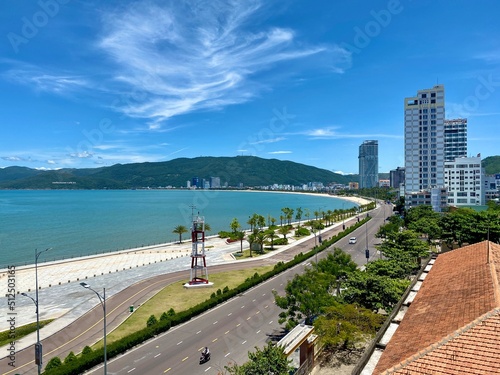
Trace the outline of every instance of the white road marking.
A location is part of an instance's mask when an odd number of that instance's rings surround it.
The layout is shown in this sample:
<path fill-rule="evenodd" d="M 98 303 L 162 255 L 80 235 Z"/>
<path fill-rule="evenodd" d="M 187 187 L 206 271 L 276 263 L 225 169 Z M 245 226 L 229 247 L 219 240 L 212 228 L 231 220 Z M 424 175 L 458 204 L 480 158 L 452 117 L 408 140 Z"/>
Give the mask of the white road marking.
<path fill-rule="evenodd" d="M 162 354 L 160 353 L 158 353 L 158 354 L 153 357 L 156 358 Z"/>
<path fill-rule="evenodd" d="M 258 334 L 262 331 L 260 330 L 258 330 L 256 333 L 257 334 Z"/>
<path fill-rule="evenodd" d="M 204 371 L 206 372 L 212 368 L 210 367 L 209 367 Z"/>
<path fill-rule="evenodd" d="M 136 368 L 135 367 L 133 368 L 126 373 L 129 373 L 135 370 Z"/>
<path fill-rule="evenodd" d="M 201 330 L 196 333 L 197 334 L 201 333 L 201 332 Z"/>
<path fill-rule="evenodd" d="M 230 353 L 228 353 L 224 356 L 226 357 L 230 355 Z"/>
<path fill-rule="evenodd" d="M 243 343 L 242 341 L 242 345 L 244 345 L 247 341 L 246 339 Z"/>
<path fill-rule="evenodd" d="M 228 316 L 231 316 L 232 314 L 233 313 L 229 313 Z"/>
<path fill-rule="evenodd" d="M 181 341 L 176 344 L 178 345 L 182 344 L 182 342 L 184 341 Z"/>
<path fill-rule="evenodd" d="M 214 325 L 218 323 L 218 321 L 216 321 L 212 324 Z"/>

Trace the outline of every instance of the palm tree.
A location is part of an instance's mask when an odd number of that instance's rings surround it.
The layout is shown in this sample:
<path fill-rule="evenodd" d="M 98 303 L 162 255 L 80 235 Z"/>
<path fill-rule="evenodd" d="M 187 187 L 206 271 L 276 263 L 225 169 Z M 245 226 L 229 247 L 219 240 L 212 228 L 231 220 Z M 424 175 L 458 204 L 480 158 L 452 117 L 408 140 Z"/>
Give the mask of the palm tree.
<path fill-rule="evenodd" d="M 303 211 L 301 207 L 299 207 L 298 209 L 297 207 L 295 218 L 299 221 L 298 225 L 300 228 L 300 221 L 302 217 Z"/>
<path fill-rule="evenodd" d="M 256 236 L 256 241 L 260 246 L 260 253 L 263 254 L 264 252 L 264 243 L 266 239 L 266 234 L 262 231 L 258 231 L 257 235 Z"/>
<path fill-rule="evenodd" d="M 249 243 L 250 257 L 252 257 L 252 246 L 256 241 L 257 231 L 254 230 L 253 233 L 252 233 L 247 236 L 247 240 Z"/>
<path fill-rule="evenodd" d="M 242 231 L 237 231 L 234 237 L 240 241 L 240 253 L 243 253 L 243 246 L 242 244 L 245 237 L 245 233 Z"/>
<path fill-rule="evenodd" d="M 182 243 L 182 234 L 188 232 L 188 229 L 183 225 L 178 225 L 178 226 L 174 228 L 173 233 L 179 234 L 179 243 Z"/>
<path fill-rule="evenodd" d="M 271 240 L 271 250 L 274 250 L 274 239 L 276 236 L 276 234 L 274 230 L 271 231 L 265 236 Z"/>
<path fill-rule="evenodd" d="M 289 231 L 289 227 L 287 226 L 283 226 L 279 228 L 278 227 L 278 232 L 283 235 L 284 235 L 284 239 L 286 239 L 286 235 L 287 235 Z"/>

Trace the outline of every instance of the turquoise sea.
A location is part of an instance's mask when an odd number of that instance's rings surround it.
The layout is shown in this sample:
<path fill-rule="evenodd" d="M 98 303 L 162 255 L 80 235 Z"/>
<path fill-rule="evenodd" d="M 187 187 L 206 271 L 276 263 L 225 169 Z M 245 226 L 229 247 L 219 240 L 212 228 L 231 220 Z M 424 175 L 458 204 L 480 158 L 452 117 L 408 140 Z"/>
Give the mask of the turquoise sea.
<path fill-rule="evenodd" d="M 146 245 L 177 241 L 179 236 L 171 232 L 178 225 L 185 225 L 189 230 L 192 213 L 203 215 L 212 228 L 208 235 L 216 234 L 221 230 L 228 230 L 232 218 L 236 217 L 244 229 L 248 229 L 247 219 L 254 213 L 275 218 L 279 224 L 282 207 L 309 209 L 311 218 L 314 212 L 354 207 L 354 203 L 330 197 L 301 194 L 236 191 L 184 190 L 101 190 L 0 191 L 0 269 L 10 265 L 34 264 L 35 250 L 51 249 L 40 256 L 39 262 L 50 261 L 130 248 Z M 187 232 L 182 238 L 189 237 Z"/>

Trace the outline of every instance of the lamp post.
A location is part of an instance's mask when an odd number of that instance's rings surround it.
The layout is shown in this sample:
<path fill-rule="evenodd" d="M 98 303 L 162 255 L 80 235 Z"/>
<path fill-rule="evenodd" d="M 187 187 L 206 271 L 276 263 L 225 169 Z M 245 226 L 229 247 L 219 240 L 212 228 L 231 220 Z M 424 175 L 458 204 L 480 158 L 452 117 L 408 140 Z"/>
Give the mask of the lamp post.
<path fill-rule="evenodd" d="M 342 227 L 344 231 L 345 229 L 345 211 L 344 206 L 345 208 L 345 202 L 343 202 L 342 205 L 342 214 L 343 222 Z"/>
<path fill-rule="evenodd" d="M 37 269 L 38 259 L 41 254 L 51 249 L 52 248 L 47 248 L 39 252 L 36 248 L 35 251 L 35 299 L 25 293 L 20 294 L 29 298 L 34 302 L 36 309 L 35 314 L 36 312 L 37 328 L 37 341 L 35 345 L 35 362 L 37 365 L 38 374 L 41 374 L 42 362 L 43 353 L 42 352 L 42 345 L 40 341 L 40 337 L 39 310 L 38 283 L 38 278 Z"/>
<path fill-rule="evenodd" d="M 90 287 L 90 285 L 84 282 L 79 283 L 81 286 L 94 292 L 98 297 L 103 309 L 104 319 L 103 317 L 104 331 L 104 336 L 103 340 L 104 348 L 104 375 L 107 375 L 107 358 L 106 337 L 106 301 L 105 288 L 103 288 L 103 295 L 100 294 L 96 291 Z"/>

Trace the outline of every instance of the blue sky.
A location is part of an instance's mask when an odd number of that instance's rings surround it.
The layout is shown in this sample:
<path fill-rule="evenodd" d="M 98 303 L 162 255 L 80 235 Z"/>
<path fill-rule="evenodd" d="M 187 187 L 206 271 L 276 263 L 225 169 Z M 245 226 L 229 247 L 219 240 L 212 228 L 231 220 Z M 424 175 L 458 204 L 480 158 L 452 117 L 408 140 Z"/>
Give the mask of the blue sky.
<path fill-rule="evenodd" d="M 438 83 L 445 85 L 446 118 L 468 117 L 469 155 L 499 156 L 500 92 L 500 3 L 496 1 L 392 0 L 388 1 L 220 0 L 193 1 L 3 0 L 0 5 L 0 167 L 17 165 L 43 169 L 97 167 L 120 163 L 165 161 L 181 157 L 250 155 L 298 162 L 342 173 L 358 173 L 358 147 L 365 140 L 379 140 L 379 172 L 386 172 L 404 164 L 403 99 Z"/>

